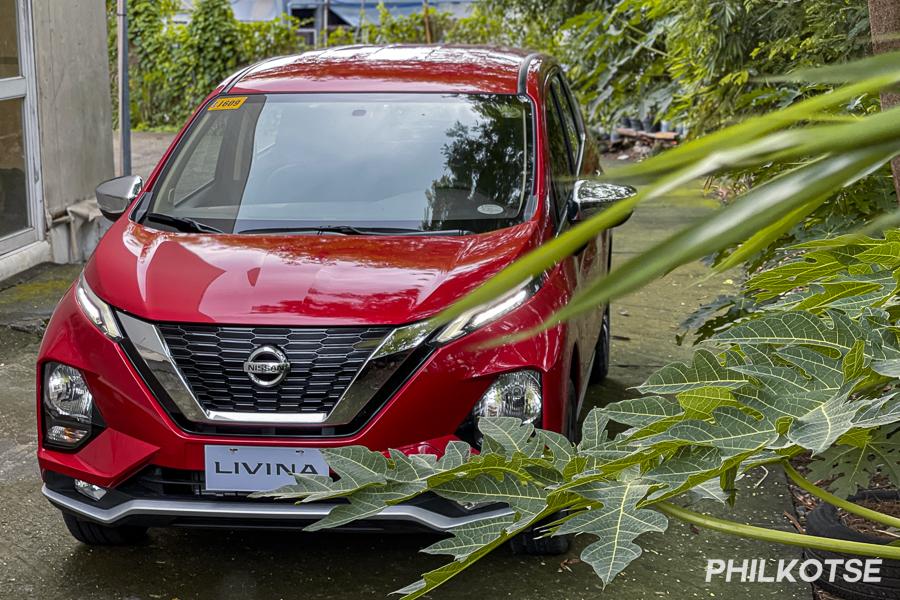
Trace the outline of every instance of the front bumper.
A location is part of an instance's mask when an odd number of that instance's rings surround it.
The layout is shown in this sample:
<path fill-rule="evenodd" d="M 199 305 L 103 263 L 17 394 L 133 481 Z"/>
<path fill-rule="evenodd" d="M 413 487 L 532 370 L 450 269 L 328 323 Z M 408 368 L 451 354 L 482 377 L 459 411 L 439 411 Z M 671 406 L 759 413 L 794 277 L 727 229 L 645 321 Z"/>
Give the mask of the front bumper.
<path fill-rule="evenodd" d="M 406 453 L 431 453 L 440 456 L 445 445 L 471 413 L 473 405 L 500 373 L 527 368 L 541 371 L 544 390 L 544 428 L 559 431 L 564 421 L 564 402 L 571 355 L 562 326 L 543 332 L 529 340 L 503 346 L 483 347 L 478 344 L 507 331 L 508 323 L 496 323 L 466 337 L 441 347 L 390 397 L 359 431 L 348 435 L 322 432 L 318 435 L 284 434 L 280 431 L 188 432 L 172 419 L 119 345 L 110 340 L 82 315 L 70 290 L 59 304 L 46 331 L 38 359 L 37 396 L 37 416 L 39 431 L 43 428 L 40 404 L 43 383 L 40 376 L 44 364 L 51 360 L 75 367 L 83 374 L 105 423 L 105 428 L 77 451 L 62 451 L 48 447 L 39 440 L 38 461 L 42 471 L 77 478 L 105 488 L 115 488 L 148 466 L 195 471 L 204 470 L 204 450 L 207 445 L 242 445 L 326 448 L 358 444 L 375 450 L 398 449 Z M 536 325 L 555 306 L 548 303 L 544 310 L 521 311 L 521 328 Z M 533 301 L 552 291 L 547 284 Z"/>
<path fill-rule="evenodd" d="M 44 484 L 41 492 L 56 507 L 80 518 L 108 526 L 126 525 L 250 528 L 301 528 L 324 517 L 338 504 L 334 503 L 311 503 L 303 504 L 242 500 L 216 500 L 173 498 L 118 498 L 111 502 L 94 502 L 74 492 L 55 490 Z M 414 503 L 386 507 L 380 513 L 341 529 L 356 530 L 396 530 L 415 529 L 442 532 L 477 521 L 511 514 L 511 508 L 497 505 L 468 510 L 433 496 L 423 498 Z"/>

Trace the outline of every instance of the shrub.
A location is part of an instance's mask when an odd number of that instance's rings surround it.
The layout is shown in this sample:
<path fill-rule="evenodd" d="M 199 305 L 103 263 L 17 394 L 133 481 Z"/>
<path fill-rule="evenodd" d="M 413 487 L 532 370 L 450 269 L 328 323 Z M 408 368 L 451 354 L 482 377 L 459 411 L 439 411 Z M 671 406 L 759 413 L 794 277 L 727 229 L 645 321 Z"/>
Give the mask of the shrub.
<path fill-rule="evenodd" d="M 235 19 L 228 0 L 199 0 L 195 5 L 188 25 L 175 23 L 173 19 L 181 4 L 174 0 L 160 2 L 142 1 L 129 3 L 130 81 L 132 124 L 136 129 L 168 128 L 180 126 L 198 104 L 221 81 L 240 67 L 270 56 L 292 53 L 301 50 L 303 46 L 296 34 L 297 20 L 289 16 L 266 22 L 241 23 Z M 116 82 L 115 0 L 108 0 L 110 59 L 112 81 Z M 118 92 L 114 89 L 114 104 Z"/>

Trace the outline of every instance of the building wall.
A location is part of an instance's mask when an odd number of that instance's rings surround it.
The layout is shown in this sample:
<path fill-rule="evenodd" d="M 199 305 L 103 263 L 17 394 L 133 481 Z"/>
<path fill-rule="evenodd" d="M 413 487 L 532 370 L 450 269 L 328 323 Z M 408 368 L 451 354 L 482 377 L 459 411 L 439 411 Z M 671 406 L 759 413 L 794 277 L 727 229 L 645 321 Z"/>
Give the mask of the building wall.
<path fill-rule="evenodd" d="M 81 200 L 92 198 L 97 184 L 114 176 L 111 119 L 111 107 L 105 2 L 98 0 L 32 0 L 44 206 L 51 220 L 65 214 L 65 208 Z M 59 249 L 54 247 L 54 255 L 59 256 Z"/>

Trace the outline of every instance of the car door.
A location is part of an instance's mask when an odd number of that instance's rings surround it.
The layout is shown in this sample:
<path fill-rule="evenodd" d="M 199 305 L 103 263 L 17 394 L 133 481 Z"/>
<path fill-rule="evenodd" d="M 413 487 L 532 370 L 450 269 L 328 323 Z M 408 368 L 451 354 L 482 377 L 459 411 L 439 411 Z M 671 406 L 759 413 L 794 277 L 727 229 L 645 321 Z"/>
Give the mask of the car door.
<path fill-rule="evenodd" d="M 547 122 L 548 148 L 550 155 L 552 205 L 556 213 L 559 233 L 570 227 L 569 219 L 574 181 L 579 178 L 594 177 L 600 173 L 599 157 L 594 143 L 588 139 L 580 110 L 561 72 L 557 69 L 548 77 L 545 88 L 545 106 Z M 609 267 L 610 234 L 606 230 L 572 256 L 576 293 L 585 287 L 588 282 L 605 274 Z M 587 381 L 592 357 L 600 331 L 604 306 L 572 320 L 570 327 L 580 351 L 580 381 Z"/>

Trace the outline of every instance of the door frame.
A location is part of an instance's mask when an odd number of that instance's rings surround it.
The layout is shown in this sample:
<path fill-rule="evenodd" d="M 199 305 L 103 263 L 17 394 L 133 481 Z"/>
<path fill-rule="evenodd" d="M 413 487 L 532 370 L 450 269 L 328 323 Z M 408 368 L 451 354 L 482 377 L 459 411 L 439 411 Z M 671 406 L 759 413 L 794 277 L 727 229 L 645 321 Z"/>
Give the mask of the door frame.
<path fill-rule="evenodd" d="M 41 171 L 38 111 L 32 11 L 31 0 L 15 0 L 17 21 L 17 37 L 20 75 L 16 77 L 0 79 L 0 101 L 22 98 L 22 111 L 23 143 L 25 155 L 26 195 L 29 228 L 0 237 L 0 257 L 36 242 L 43 240 L 45 231 Z"/>

